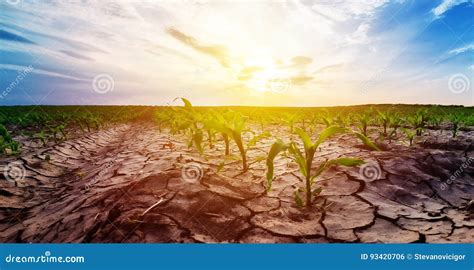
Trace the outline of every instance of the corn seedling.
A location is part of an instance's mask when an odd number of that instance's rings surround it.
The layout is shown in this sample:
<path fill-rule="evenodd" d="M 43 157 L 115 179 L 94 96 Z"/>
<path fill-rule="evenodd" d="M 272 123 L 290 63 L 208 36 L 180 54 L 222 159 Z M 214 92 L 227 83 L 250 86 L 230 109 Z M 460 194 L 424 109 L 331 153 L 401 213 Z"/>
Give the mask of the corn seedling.
<path fill-rule="evenodd" d="M 334 125 L 334 121 L 332 117 L 327 114 L 326 114 L 322 116 L 321 119 L 324 124 L 325 125 L 327 126 L 325 127 L 329 127 L 333 125 Z"/>
<path fill-rule="evenodd" d="M 383 136 L 386 137 L 387 137 L 387 128 L 389 125 L 391 118 L 391 114 L 388 112 L 382 112 L 378 111 L 378 120 L 383 129 Z"/>
<path fill-rule="evenodd" d="M 18 142 L 14 140 L 13 139 L 11 135 L 5 127 L 1 123 L 0 125 L 0 149 L 3 153 L 8 154 L 8 150 L 13 154 L 15 154 L 19 152 L 19 150 L 20 146 Z"/>
<path fill-rule="evenodd" d="M 62 128 L 64 128 L 64 125 L 63 127 L 57 126 L 53 127 L 50 127 L 50 131 L 52 135 L 53 139 L 55 143 L 59 143 L 58 142 L 61 138 L 59 136 L 61 127 Z"/>
<path fill-rule="evenodd" d="M 347 115 L 344 116 L 340 114 L 338 114 L 334 120 L 334 123 L 343 128 L 349 126 L 350 121 L 350 117 Z"/>
<path fill-rule="evenodd" d="M 229 124 L 227 120 L 225 119 L 230 118 L 230 113 L 232 112 L 228 112 L 224 114 L 215 114 L 213 118 L 208 124 L 219 133 L 220 133 L 224 142 L 225 146 L 225 154 L 227 157 L 230 153 L 230 138 L 232 138 L 232 132 L 230 128 L 229 129 Z"/>
<path fill-rule="evenodd" d="M 270 137 L 270 133 L 266 132 L 259 135 L 252 133 L 252 137 L 245 146 L 243 141 L 242 134 L 247 130 L 244 130 L 245 126 L 246 119 L 239 113 L 235 113 L 232 122 L 226 127 L 227 133 L 231 135 L 231 137 L 236 143 L 240 153 L 242 160 L 242 166 L 244 172 L 248 170 L 247 151 L 252 147 L 256 145 L 256 143 L 262 139 Z"/>
<path fill-rule="evenodd" d="M 309 135 L 303 130 L 299 128 L 295 130 L 303 144 L 304 148 L 304 155 L 300 150 L 295 142 L 285 143 L 278 139 L 271 147 L 267 157 L 267 172 L 266 176 L 267 180 L 267 192 L 271 189 L 274 176 L 274 160 L 280 152 L 288 151 L 293 160 L 298 164 L 301 173 L 305 179 L 305 187 L 294 192 L 296 204 L 300 206 L 304 205 L 308 208 L 312 206 L 312 198 L 316 196 L 321 192 L 321 188 L 313 189 L 314 179 L 320 175 L 326 169 L 333 165 L 350 166 L 348 167 L 357 166 L 364 163 L 364 161 L 359 159 L 349 158 L 344 157 L 330 160 L 324 162 L 317 168 L 315 172 L 311 172 L 314 156 L 320 144 L 336 134 L 347 133 L 351 132 L 347 129 L 336 126 L 331 126 L 331 127 L 324 129 L 320 134 L 317 140 L 313 143 Z M 301 191 L 305 192 L 306 202 L 304 203 L 300 196 Z M 368 140 L 365 136 L 366 141 Z"/>
<path fill-rule="evenodd" d="M 430 128 L 435 129 L 440 129 L 441 123 L 443 122 L 443 118 L 442 116 L 438 116 L 434 115 L 436 116 L 431 116 L 429 120 L 428 119 L 428 123 L 430 127 Z"/>
<path fill-rule="evenodd" d="M 40 132 L 36 134 L 36 137 L 41 141 L 43 146 L 46 146 L 47 140 L 47 136 L 44 131 L 45 130 L 41 130 Z"/>
<path fill-rule="evenodd" d="M 367 129 L 370 122 L 372 118 L 371 117 L 368 113 L 364 113 L 356 116 L 356 125 L 360 132 L 361 133 L 365 136 L 367 136 Z"/>
<path fill-rule="evenodd" d="M 416 136 L 421 136 L 424 129 L 428 120 L 427 111 L 425 110 L 418 110 L 416 114 L 407 118 L 407 122 L 411 125 L 416 132 Z"/>
<path fill-rule="evenodd" d="M 402 128 L 402 130 L 406 136 L 409 142 L 409 144 L 410 148 L 413 144 L 414 139 L 416 135 L 416 131 L 410 130 L 411 129 Z"/>
<path fill-rule="evenodd" d="M 283 118 L 283 120 L 289 128 L 290 135 L 294 133 L 294 126 L 295 124 L 299 119 L 300 118 L 298 114 L 285 114 Z"/>
<path fill-rule="evenodd" d="M 455 138 L 459 130 L 463 123 L 463 118 L 461 115 L 455 114 L 450 114 L 448 118 L 451 125 L 451 129 L 453 134 L 451 138 Z"/>

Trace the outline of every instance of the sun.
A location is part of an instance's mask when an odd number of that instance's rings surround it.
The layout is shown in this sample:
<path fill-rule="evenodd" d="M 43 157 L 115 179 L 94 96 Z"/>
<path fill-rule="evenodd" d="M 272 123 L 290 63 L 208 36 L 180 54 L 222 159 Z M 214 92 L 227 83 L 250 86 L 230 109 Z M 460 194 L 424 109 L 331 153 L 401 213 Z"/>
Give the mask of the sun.
<path fill-rule="evenodd" d="M 283 91 L 288 88 L 290 73 L 280 66 L 274 58 L 266 55 L 259 55 L 254 57 L 249 58 L 244 62 L 246 67 L 249 67 L 253 68 L 253 71 L 249 77 L 245 84 L 248 88 L 252 90 L 256 93 L 275 92 L 279 93 Z"/>
<path fill-rule="evenodd" d="M 251 89 L 254 91 L 262 93 L 265 92 L 269 91 L 269 86 L 272 76 L 271 74 L 273 73 L 272 69 L 268 68 L 269 69 L 265 69 L 260 72 L 256 72 L 251 79 L 247 81 L 246 85 Z"/>

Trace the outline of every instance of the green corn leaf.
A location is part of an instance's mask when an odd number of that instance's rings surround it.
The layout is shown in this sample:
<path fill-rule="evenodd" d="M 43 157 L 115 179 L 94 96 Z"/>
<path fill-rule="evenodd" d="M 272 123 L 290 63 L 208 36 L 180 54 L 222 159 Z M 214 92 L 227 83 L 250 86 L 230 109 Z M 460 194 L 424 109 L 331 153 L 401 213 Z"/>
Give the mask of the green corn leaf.
<path fill-rule="evenodd" d="M 193 141 L 197 149 L 201 155 L 204 153 L 204 150 L 202 146 L 203 136 L 202 131 L 198 130 L 196 130 L 193 135 Z"/>
<path fill-rule="evenodd" d="M 271 137 L 271 133 L 267 132 L 264 132 L 258 135 L 253 137 L 248 143 L 247 148 L 250 148 L 256 145 L 257 142 L 265 138 L 267 138 Z"/>
<path fill-rule="evenodd" d="M 410 137 L 414 137 L 415 136 L 415 132 L 412 131 L 408 129 L 404 128 L 400 129 L 405 133 L 406 136 L 410 138 Z"/>
<path fill-rule="evenodd" d="M 254 157 L 254 162 L 258 162 L 263 161 L 267 159 L 267 156 L 263 155 L 258 156 Z"/>
<path fill-rule="evenodd" d="M 299 128 L 295 128 L 295 131 L 298 135 L 302 141 L 304 145 L 305 150 L 308 151 L 312 146 L 311 138 L 310 137 L 303 129 Z"/>
<path fill-rule="evenodd" d="M 267 190 L 268 192 L 271 188 L 272 183 L 273 179 L 274 169 L 274 160 L 279 153 L 286 150 L 288 148 L 288 144 L 283 143 L 281 140 L 277 140 L 277 141 L 273 143 L 271 147 L 266 160 L 267 170 L 267 175 L 266 173 L 267 181 Z"/>
<path fill-rule="evenodd" d="M 353 133 L 367 146 L 373 150 L 378 151 L 383 151 L 374 143 L 366 136 L 360 133 L 356 132 Z"/>
<path fill-rule="evenodd" d="M 237 145 L 239 150 L 242 154 L 245 153 L 245 149 L 244 149 L 242 137 L 240 132 L 236 131 L 237 130 L 232 130 L 232 136 Z"/>
<path fill-rule="evenodd" d="M 304 205 L 304 203 L 302 199 L 299 194 L 299 192 L 297 189 L 294 193 L 294 198 L 295 202 L 298 207 L 303 207 Z"/>
<path fill-rule="evenodd" d="M 288 150 L 290 154 L 292 154 L 295 159 L 295 160 L 299 166 L 300 171 L 303 175 L 306 178 L 309 172 L 306 164 L 306 159 L 301 152 L 297 146 L 294 142 L 292 142 L 289 147 Z"/>
<path fill-rule="evenodd" d="M 319 187 L 315 189 L 312 191 L 313 196 L 318 196 L 322 191 L 322 187 Z"/>
<path fill-rule="evenodd" d="M 245 126 L 245 120 L 246 120 L 240 113 L 236 113 L 234 114 L 233 123 L 233 130 L 234 130 L 240 133 L 242 132 Z"/>
<path fill-rule="evenodd" d="M 181 99 L 184 103 L 185 104 L 185 108 L 190 109 L 193 107 L 191 103 L 188 99 L 184 98 L 181 98 Z"/>
<path fill-rule="evenodd" d="M 348 158 L 342 157 L 344 158 L 339 158 L 328 161 L 328 165 L 339 165 L 343 166 L 352 167 L 360 165 L 365 163 L 363 160 L 355 158 Z"/>
<path fill-rule="evenodd" d="M 318 177 L 327 167 L 328 166 L 328 162 L 325 162 L 321 164 L 316 171 L 314 175 L 312 175 L 310 181 L 311 181 L 310 184 L 312 185 L 314 181 L 314 178 Z"/>
<path fill-rule="evenodd" d="M 332 122 L 328 117 L 326 117 L 322 118 L 322 119 L 324 123 L 327 127 L 331 126 Z"/>
<path fill-rule="evenodd" d="M 217 171 L 218 173 L 223 169 L 225 165 L 225 161 L 221 161 L 223 162 L 220 162 L 217 168 Z"/>
<path fill-rule="evenodd" d="M 314 146 L 315 150 L 319 145 L 330 137 L 336 135 L 336 134 L 345 133 L 349 130 L 345 129 L 347 128 L 343 128 L 338 126 L 332 126 L 323 130 L 320 134 Z"/>

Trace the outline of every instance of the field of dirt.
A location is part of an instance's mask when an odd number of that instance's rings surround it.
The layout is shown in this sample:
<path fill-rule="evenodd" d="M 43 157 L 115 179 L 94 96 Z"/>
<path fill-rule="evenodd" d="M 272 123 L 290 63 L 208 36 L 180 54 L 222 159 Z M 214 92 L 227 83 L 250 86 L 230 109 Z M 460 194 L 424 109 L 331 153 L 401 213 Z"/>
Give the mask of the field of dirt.
<path fill-rule="evenodd" d="M 324 172 L 316 183 L 324 189 L 314 207 L 310 209 L 296 207 L 293 196 L 294 189 L 304 184 L 296 164 L 281 156 L 276 159 L 275 178 L 271 192 L 266 193 L 264 185 L 266 165 L 263 159 L 274 139 L 265 140 L 249 152 L 250 169 L 242 174 L 236 146 L 232 144 L 232 155 L 236 158 L 228 158 L 223 169 L 218 173 L 218 164 L 224 159 L 223 142 L 218 140 L 214 149 L 207 149 L 203 158 L 193 149 L 188 149 L 186 139 L 180 135 L 172 136 L 166 132 L 160 133 L 154 123 L 147 122 L 126 124 L 109 128 L 46 148 L 25 148 L 21 157 L 0 158 L 1 172 L 8 166 L 16 166 L 24 176 L 20 182 L 0 178 L 0 242 L 64 243 L 75 242 L 172 242 L 289 243 L 364 242 L 399 243 L 426 242 L 474 243 L 474 151 L 473 145 L 474 131 L 462 131 L 456 139 L 449 139 L 449 131 L 426 131 L 424 136 L 417 139 L 417 145 L 411 148 L 399 143 L 392 143 L 387 151 L 368 151 L 350 135 L 337 136 L 323 144 L 313 164 L 315 168 L 323 160 L 340 156 L 359 157 L 368 162 L 357 168 L 336 167 Z M 273 127 L 271 131 L 278 137 L 283 128 Z"/>

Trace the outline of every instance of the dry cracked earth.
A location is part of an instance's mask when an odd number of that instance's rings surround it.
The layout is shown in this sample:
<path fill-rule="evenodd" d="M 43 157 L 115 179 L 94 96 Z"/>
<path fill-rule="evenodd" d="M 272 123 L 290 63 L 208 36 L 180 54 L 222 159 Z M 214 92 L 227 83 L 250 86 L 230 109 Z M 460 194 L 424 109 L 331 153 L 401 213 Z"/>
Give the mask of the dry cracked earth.
<path fill-rule="evenodd" d="M 418 146 L 411 148 L 392 142 L 388 151 L 378 152 L 368 151 L 349 135 L 339 136 L 323 144 L 314 162 L 314 168 L 323 160 L 343 156 L 363 158 L 368 163 L 360 168 L 335 167 L 325 172 L 316 182 L 323 190 L 312 209 L 300 209 L 294 204 L 293 191 L 303 183 L 296 165 L 283 157 L 276 158 L 276 177 L 271 192 L 265 193 L 265 163 L 261 158 L 268 150 L 274 139 L 264 141 L 249 151 L 250 169 L 242 174 L 237 149 L 232 149 L 233 158 L 228 158 L 223 169 L 217 174 L 218 165 L 223 159 L 223 145 L 220 141 L 202 157 L 187 147 L 184 137 L 159 133 L 153 123 L 132 123 L 109 128 L 46 148 L 26 146 L 20 158 L 4 158 L 0 160 L 0 170 L 12 162 L 24 168 L 24 178 L 16 181 L 0 180 L 0 242 L 66 243 L 71 242 L 179 242 L 284 243 L 369 242 L 392 243 L 431 242 L 474 243 L 473 199 L 474 193 L 474 154 L 472 145 L 473 131 L 465 131 L 455 140 L 448 139 L 449 132 L 430 131 L 418 141 Z M 284 128 L 273 128 L 276 134 Z"/>

